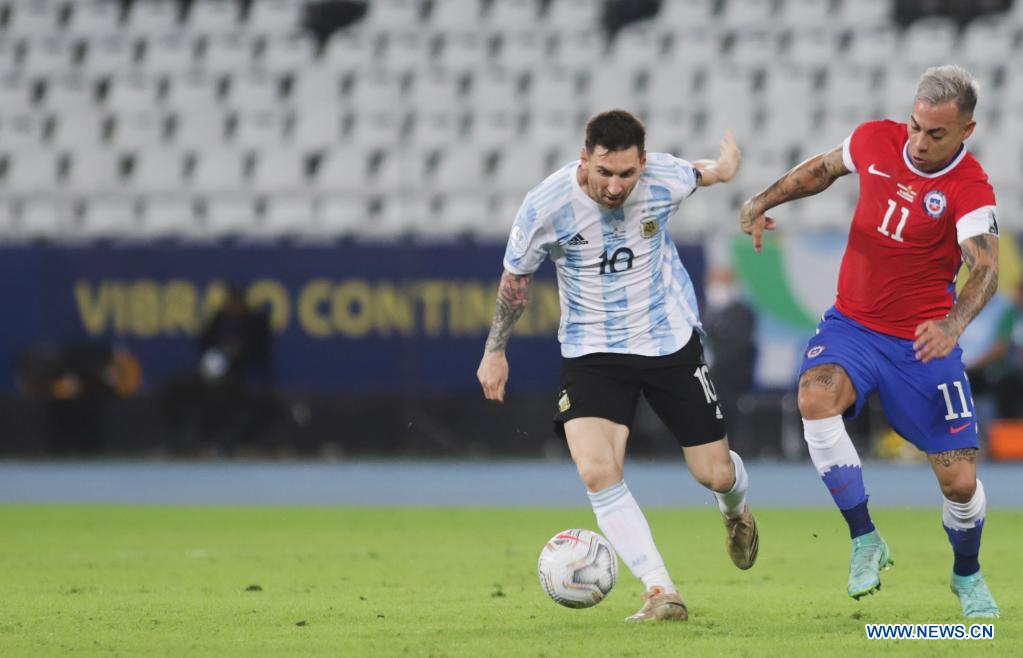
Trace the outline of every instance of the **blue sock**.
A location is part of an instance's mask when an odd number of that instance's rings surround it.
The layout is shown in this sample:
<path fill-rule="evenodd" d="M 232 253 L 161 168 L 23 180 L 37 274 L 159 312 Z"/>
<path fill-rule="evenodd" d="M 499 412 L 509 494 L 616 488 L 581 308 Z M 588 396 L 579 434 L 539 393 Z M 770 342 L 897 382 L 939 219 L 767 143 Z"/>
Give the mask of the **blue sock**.
<path fill-rule="evenodd" d="M 953 572 L 959 576 L 970 576 L 980 571 L 979 558 L 979 552 L 984 521 L 980 519 L 975 527 L 963 530 L 959 530 L 944 526 L 954 553 L 954 559 Z"/>
<path fill-rule="evenodd" d="M 831 466 L 821 477 L 833 499 L 849 525 L 851 539 L 874 531 L 875 527 L 871 520 L 867 506 L 868 497 L 865 492 L 861 467 L 857 465 Z"/>

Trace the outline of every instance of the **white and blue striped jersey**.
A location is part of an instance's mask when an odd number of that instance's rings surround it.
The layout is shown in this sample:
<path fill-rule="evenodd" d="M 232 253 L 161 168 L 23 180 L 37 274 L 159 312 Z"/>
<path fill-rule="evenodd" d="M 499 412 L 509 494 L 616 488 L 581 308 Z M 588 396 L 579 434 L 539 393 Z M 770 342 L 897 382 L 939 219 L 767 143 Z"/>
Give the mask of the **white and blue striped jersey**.
<path fill-rule="evenodd" d="M 532 274 L 548 256 L 556 265 L 561 311 L 559 334 L 562 356 L 571 358 L 597 352 L 623 353 L 650 356 L 664 356 L 680 350 L 690 340 L 694 328 L 702 332 L 693 285 L 666 227 L 682 202 L 697 188 L 699 174 L 689 162 L 664 153 L 648 153 L 645 169 L 629 197 L 620 208 L 605 209 L 586 194 L 577 181 L 578 160 L 563 166 L 527 194 L 516 218 L 505 252 L 504 267 L 513 274 Z"/>

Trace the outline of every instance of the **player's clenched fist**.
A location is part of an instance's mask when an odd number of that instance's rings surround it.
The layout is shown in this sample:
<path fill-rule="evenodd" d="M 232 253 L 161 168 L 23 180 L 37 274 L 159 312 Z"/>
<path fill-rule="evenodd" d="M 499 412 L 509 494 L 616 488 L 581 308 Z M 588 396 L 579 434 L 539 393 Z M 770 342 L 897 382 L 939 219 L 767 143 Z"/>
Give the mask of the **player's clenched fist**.
<path fill-rule="evenodd" d="M 486 399 L 503 403 L 504 399 L 505 389 L 509 374 L 509 368 L 506 356 L 503 351 L 488 351 L 484 354 L 477 372 L 478 379 L 482 387 Z"/>
<path fill-rule="evenodd" d="M 917 359 L 925 363 L 947 356 L 956 345 L 958 337 L 948 320 L 932 321 L 923 322 L 916 328 L 914 346 Z"/>

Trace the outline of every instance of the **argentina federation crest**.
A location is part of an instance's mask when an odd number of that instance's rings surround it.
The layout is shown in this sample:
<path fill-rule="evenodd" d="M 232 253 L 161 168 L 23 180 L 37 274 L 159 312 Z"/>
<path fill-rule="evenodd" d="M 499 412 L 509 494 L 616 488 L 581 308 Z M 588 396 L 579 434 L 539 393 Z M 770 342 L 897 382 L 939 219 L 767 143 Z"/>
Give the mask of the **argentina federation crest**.
<path fill-rule="evenodd" d="M 657 233 L 658 225 L 658 221 L 656 217 L 648 217 L 641 220 L 641 234 L 642 238 L 647 239 L 651 238 Z"/>
<path fill-rule="evenodd" d="M 940 191 L 936 190 L 932 190 L 926 194 L 923 200 L 923 207 L 926 214 L 933 219 L 938 219 L 942 217 L 947 207 L 947 200 L 944 194 Z"/>

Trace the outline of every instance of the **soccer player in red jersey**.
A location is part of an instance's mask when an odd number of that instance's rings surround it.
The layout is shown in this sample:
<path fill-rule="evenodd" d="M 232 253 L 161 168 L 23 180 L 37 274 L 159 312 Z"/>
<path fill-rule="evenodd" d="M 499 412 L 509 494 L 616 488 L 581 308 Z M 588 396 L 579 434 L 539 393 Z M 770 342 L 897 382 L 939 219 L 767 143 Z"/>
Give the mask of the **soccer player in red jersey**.
<path fill-rule="evenodd" d="M 777 226 L 764 212 L 782 203 L 822 192 L 841 175 L 859 173 L 860 192 L 839 276 L 837 297 L 808 344 L 800 372 L 798 402 L 811 459 L 849 525 L 853 546 L 847 593 L 856 599 L 880 589 L 880 571 L 892 564 L 891 552 L 870 519 L 859 458 L 842 421 L 859 413 L 870 394 L 877 390 L 892 428 L 927 454 L 944 497 L 942 520 L 955 556 L 951 584 L 966 617 L 998 617 L 998 608 L 981 574 L 978 557 L 986 507 L 984 488 L 976 476 L 977 424 L 970 388 L 957 339 L 998 288 L 998 230 L 994 192 L 984 171 L 963 143 L 974 131 L 978 84 L 968 72 L 954 65 L 929 68 L 919 80 L 908 122 L 872 121 L 860 124 L 839 147 L 803 162 L 741 207 L 741 226 L 760 252 L 763 232 Z M 971 276 L 957 297 L 955 279 L 964 260 Z"/>

